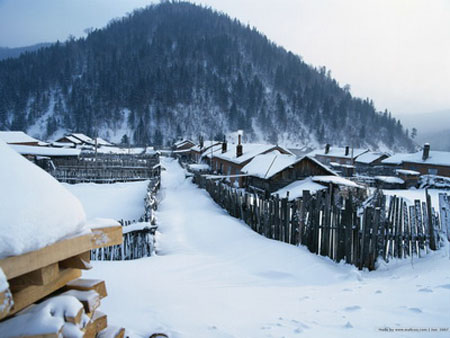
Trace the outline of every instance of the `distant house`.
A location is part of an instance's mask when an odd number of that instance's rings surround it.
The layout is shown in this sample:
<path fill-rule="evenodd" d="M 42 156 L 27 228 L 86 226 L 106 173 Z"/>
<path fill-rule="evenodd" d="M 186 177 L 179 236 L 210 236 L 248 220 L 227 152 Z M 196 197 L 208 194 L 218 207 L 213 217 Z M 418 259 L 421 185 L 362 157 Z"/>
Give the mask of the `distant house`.
<path fill-rule="evenodd" d="M 362 167 L 367 167 L 372 166 L 381 165 L 382 161 L 390 156 L 390 154 L 383 152 L 378 152 L 368 151 L 356 157 L 355 162 L 356 165 Z"/>
<path fill-rule="evenodd" d="M 293 155 L 288 150 L 277 145 L 248 143 L 242 144 L 241 141 L 241 137 L 239 134 L 239 140 L 237 145 L 229 148 L 228 150 L 228 144 L 225 142 L 221 152 L 213 155 L 211 162 L 212 170 L 218 173 L 229 176 L 238 176 L 242 175 L 241 170 L 246 165 L 257 155 L 265 154 L 272 151 L 277 150 L 282 154 L 288 154 Z M 243 186 L 243 181 L 241 177 L 238 177 L 239 186 Z M 236 177 L 231 177 L 230 180 L 233 184 L 236 180 Z"/>
<path fill-rule="evenodd" d="M 62 160 L 72 158 L 76 158 L 80 155 L 81 149 L 64 148 L 48 147 L 36 146 L 32 146 L 20 144 L 11 144 L 10 147 L 23 156 L 32 162 L 36 164 L 45 170 L 49 171 L 54 167 L 53 160 Z"/>
<path fill-rule="evenodd" d="M 203 160 L 205 162 L 209 164 L 211 156 L 207 155 L 212 155 L 217 152 L 222 150 L 222 146 L 223 142 L 213 141 L 205 141 L 204 140 L 203 145 L 196 145 L 190 148 L 190 159 L 192 162 L 199 163 Z"/>
<path fill-rule="evenodd" d="M 12 145 L 17 145 L 38 146 L 45 146 L 49 144 L 47 143 L 39 140 L 28 135 L 22 131 L 0 131 L 0 139 L 4 141 L 6 143 Z"/>
<path fill-rule="evenodd" d="M 329 144 L 327 144 L 324 149 L 314 150 L 307 155 L 315 158 L 324 164 L 329 165 L 333 163 L 349 165 L 353 165 L 356 159 L 363 154 L 369 152 L 369 149 L 365 149 L 351 148 L 347 145 L 345 148 L 333 147 Z"/>
<path fill-rule="evenodd" d="M 68 134 L 61 138 L 55 141 L 55 145 L 60 144 L 66 145 L 70 144 L 74 147 L 86 145 L 89 146 L 95 146 L 95 140 L 84 134 L 80 133 L 70 133 L 72 134 Z"/>
<path fill-rule="evenodd" d="M 450 177 L 450 152 L 440 151 L 430 151 L 430 144 L 425 144 L 422 151 L 411 153 L 406 153 L 396 154 L 382 161 L 383 165 L 389 166 L 395 169 L 401 169 L 415 171 L 419 172 L 422 175 L 433 175 Z"/>
<path fill-rule="evenodd" d="M 181 140 L 175 143 L 172 148 L 173 148 L 174 151 L 177 151 L 188 150 L 195 146 L 195 143 L 190 140 L 186 139 L 185 140 Z"/>
<path fill-rule="evenodd" d="M 249 175 L 245 179 L 246 185 L 261 192 L 270 193 L 280 189 L 297 180 L 303 179 L 310 176 L 315 176 L 326 175 L 337 176 L 337 174 L 330 169 L 313 158 L 305 156 L 300 159 L 293 155 L 280 153 L 278 149 L 255 157 L 246 165 L 241 169 L 242 173 Z"/>

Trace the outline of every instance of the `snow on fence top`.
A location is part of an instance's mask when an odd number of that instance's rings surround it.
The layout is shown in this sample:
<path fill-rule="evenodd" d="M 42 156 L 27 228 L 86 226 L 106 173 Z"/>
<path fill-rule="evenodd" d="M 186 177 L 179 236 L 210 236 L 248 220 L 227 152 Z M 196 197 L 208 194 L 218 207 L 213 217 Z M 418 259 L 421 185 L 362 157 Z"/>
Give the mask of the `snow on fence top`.
<path fill-rule="evenodd" d="M 17 255 L 36 250 L 53 243 L 63 238 L 85 231 L 85 213 L 80 201 L 57 181 L 44 171 L 24 158 L 0 140 L 0 156 L 2 160 L 0 171 L 0 258 L 12 255 Z"/>

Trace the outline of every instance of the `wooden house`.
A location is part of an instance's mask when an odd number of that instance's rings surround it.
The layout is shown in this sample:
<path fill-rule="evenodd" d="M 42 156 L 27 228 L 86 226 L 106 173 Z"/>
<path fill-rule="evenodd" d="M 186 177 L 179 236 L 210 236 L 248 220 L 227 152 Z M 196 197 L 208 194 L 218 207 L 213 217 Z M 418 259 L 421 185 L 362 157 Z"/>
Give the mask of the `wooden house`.
<path fill-rule="evenodd" d="M 195 146 L 195 143 L 190 140 L 187 139 L 176 142 L 172 147 L 174 151 L 188 150 Z"/>
<path fill-rule="evenodd" d="M 4 141 L 6 143 L 10 145 L 16 145 L 37 146 L 45 146 L 49 144 L 32 137 L 21 131 L 0 131 L 0 139 Z"/>
<path fill-rule="evenodd" d="M 369 149 L 364 149 L 352 148 L 348 146 L 344 148 L 335 147 L 331 147 L 328 143 L 323 150 L 319 149 L 308 153 L 308 156 L 315 158 L 325 165 L 329 165 L 332 163 L 338 164 L 353 165 L 358 157 L 365 153 L 369 152 Z"/>
<path fill-rule="evenodd" d="M 282 154 L 278 151 L 272 151 L 262 155 L 258 155 L 242 168 L 242 172 L 248 175 L 245 179 L 246 186 L 260 192 L 271 193 L 280 189 L 295 181 L 303 179 L 307 177 L 325 175 L 337 176 L 337 174 L 330 169 L 313 158 L 305 156 L 300 159 L 292 155 L 286 154 Z"/>
<path fill-rule="evenodd" d="M 243 176 L 241 171 L 243 167 L 247 165 L 255 156 L 268 153 L 276 150 L 282 154 L 293 154 L 281 146 L 266 144 L 241 143 L 241 135 L 239 135 L 238 145 L 228 148 L 226 141 L 223 145 L 222 151 L 212 156 L 211 164 L 213 172 L 228 176 L 232 184 L 237 183 L 241 188 L 244 182 L 241 176 Z"/>
<path fill-rule="evenodd" d="M 202 161 L 208 164 L 209 164 L 211 157 L 216 153 L 222 150 L 222 144 L 224 143 L 217 141 L 204 141 L 203 144 L 196 145 L 190 148 L 190 158 L 191 162 L 198 163 L 202 162 Z"/>
<path fill-rule="evenodd" d="M 420 151 L 413 153 L 406 153 L 396 154 L 382 161 L 383 165 L 391 167 L 395 169 L 401 169 L 415 171 L 419 172 L 422 175 L 433 175 L 450 177 L 450 152 L 440 151 L 430 151 L 430 144 L 425 144 L 422 151 Z"/>

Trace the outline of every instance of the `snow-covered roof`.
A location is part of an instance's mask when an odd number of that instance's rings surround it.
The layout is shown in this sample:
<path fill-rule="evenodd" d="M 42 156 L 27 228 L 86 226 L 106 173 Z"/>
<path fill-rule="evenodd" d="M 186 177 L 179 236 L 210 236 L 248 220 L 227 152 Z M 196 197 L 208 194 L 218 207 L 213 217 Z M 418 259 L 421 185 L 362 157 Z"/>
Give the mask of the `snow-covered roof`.
<path fill-rule="evenodd" d="M 326 155 L 325 150 L 326 149 L 316 149 L 306 155 L 311 156 L 313 157 L 317 155 L 328 157 L 336 157 L 350 159 L 352 158 L 352 150 L 353 152 L 353 158 L 355 158 L 369 151 L 369 149 L 349 148 L 349 152 L 347 156 L 346 154 L 345 156 L 346 150 L 345 148 L 335 147 L 330 147 L 329 151 Z"/>
<path fill-rule="evenodd" d="M 352 181 L 342 177 L 338 176 L 313 176 L 312 179 L 315 182 L 323 183 L 327 184 L 331 183 L 332 184 L 344 186 L 359 188 L 363 188 L 363 187 L 357 184 Z"/>
<path fill-rule="evenodd" d="M 238 164 L 243 163 L 253 158 L 258 155 L 269 151 L 273 149 L 279 148 L 281 147 L 269 144 L 262 144 L 246 143 L 242 144 L 243 148 L 243 154 L 237 158 L 236 153 L 236 146 L 228 146 L 227 152 L 214 155 L 214 157 Z M 288 150 L 283 148 L 286 151 L 284 152 L 292 154 Z"/>
<path fill-rule="evenodd" d="M 61 239 L 78 233 L 85 230 L 85 213 L 80 201 L 55 179 L 43 170 L 21 156 L 0 139 L 0 157 L 9 165 L 0 165 L 0 258 L 12 255 L 17 255 L 42 248 Z"/>
<path fill-rule="evenodd" d="M 84 143 L 86 143 L 94 145 L 95 144 L 95 140 L 84 134 L 80 133 L 72 133 L 70 135 L 80 140 Z"/>
<path fill-rule="evenodd" d="M 190 143 L 194 145 L 196 144 L 190 140 L 186 139 L 187 140 L 181 140 L 175 143 L 174 145 L 176 148 L 180 147 L 185 144 Z"/>
<path fill-rule="evenodd" d="M 308 190 L 312 195 L 318 191 L 326 189 L 323 185 L 316 183 L 310 178 L 307 178 L 303 180 L 296 181 L 271 194 L 274 195 L 278 194 L 281 198 L 285 198 L 287 196 L 287 192 L 289 192 L 289 200 L 292 200 L 303 197 L 303 191 Z"/>
<path fill-rule="evenodd" d="M 297 157 L 293 155 L 280 153 L 277 149 L 268 153 L 255 156 L 248 164 L 243 167 L 241 171 L 249 175 L 265 179 L 273 176 L 280 172 L 286 168 L 294 164 L 298 161 Z"/>
<path fill-rule="evenodd" d="M 46 156 L 52 157 L 65 156 L 79 156 L 81 152 L 81 149 L 68 148 L 46 147 L 35 146 L 21 145 L 16 145 L 12 144 L 10 147 L 19 153 L 23 155 Z"/>
<path fill-rule="evenodd" d="M 403 184 L 405 183 L 404 180 L 398 177 L 392 176 L 375 176 L 374 178 L 379 181 L 390 184 Z"/>
<path fill-rule="evenodd" d="M 97 142 L 97 145 L 104 146 L 112 146 L 113 144 L 99 137 L 98 137 L 94 140 L 94 144 L 96 139 Z"/>
<path fill-rule="evenodd" d="M 191 150 L 199 152 L 202 152 L 213 147 L 217 145 L 221 145 L 222 143 L 217 141 L 209 140 L 205 141 L 204 140 L 203 147 L 204 148 L 200 148 L 200 145 L 196 145 L 191 148 Z"/>
<path fill-rule="evenodd" d="M 206 157 L 211 159 L 216 153 L 220 153 L 222 150 L 222 143 L 221 143 L 214 145 L 208 148 L 207 151 L 203 152 L 203 153 L 201 156 L 201 158 Z"/>
<path fill-rule="evenodd" d="M 382 152 L 375 152 L 369 151 L 358 156 L 355 162 L 363 164 L 369 164 L 379 159 L 384 156 L 389 156 L 389 154 Z"/>
<path fill-rule="evenodd" d="M 56 142 L 56 141 L 51 143 L 51 146 L 58 147 L 67 147 L 69 148 L 74 146 L 74 144 L 73 143 L 65 142 Z"/>
<path fill-rule="evenodd" d="M 386 164 L 390 164 L 399 165 L 405 162 L 435 165 L 446 166 L 450 166 L 450 152 L 440 151 L 429 151 L 429 157 L 424 161 L 422 157 L 423 155 L 423 151 L 419 151 L 414 153 L 399 153 L 392 156 L 382 161 L 382 163 Z"/>
<path fill-rule="evenodd" d="M 81 144 L 82 142 L 82 141 L 70 135 L 67 135 L 62 138 L 61 139 L 65 138 L 66 139 L 75 144 Z"/>
<path fill-rule="evenodd" d="M 34 142 L 39 143 L 43 143 L 43 142 L 28 135 L 22 131 L 0 131 L 0 140 L 3 140 L 4 142 L 9 144 L 14 143 L 30 143 Z"/>
<path fill-rule="evenodd" d="M 397 169 L 396 172 L 397 174 L 407 176 L 416 176 L 420 175 L 420 172 L 412 170 L 401 169 Z"/>

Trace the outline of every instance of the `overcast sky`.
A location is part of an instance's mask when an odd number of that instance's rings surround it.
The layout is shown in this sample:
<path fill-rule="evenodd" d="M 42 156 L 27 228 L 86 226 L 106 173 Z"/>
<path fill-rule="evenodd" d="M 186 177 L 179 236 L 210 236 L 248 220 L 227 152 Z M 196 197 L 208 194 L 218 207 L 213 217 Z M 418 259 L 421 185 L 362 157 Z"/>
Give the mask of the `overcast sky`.
<path fill-rule="evenodd" d="M 306 62 L 315 66 L 326 66 L 341 85 L 350 84 L 352 95 L 372 98 L 379 110 L 388 109 L 398 116 L 450 109 L 450 0 L 235 0 L 197 0 L 196 2 L 208 5 L 255 27 L 276 43 L 301 56 Z M 110 19 L 124 15 L 134 9 L 156 1 L 142 0 L 0 0 L 0 46 L 14 47 L 66 39 L 70 35 L 83 36 L 85 27 L 103 27 Z"/>

